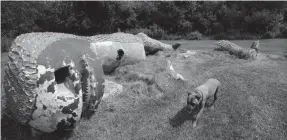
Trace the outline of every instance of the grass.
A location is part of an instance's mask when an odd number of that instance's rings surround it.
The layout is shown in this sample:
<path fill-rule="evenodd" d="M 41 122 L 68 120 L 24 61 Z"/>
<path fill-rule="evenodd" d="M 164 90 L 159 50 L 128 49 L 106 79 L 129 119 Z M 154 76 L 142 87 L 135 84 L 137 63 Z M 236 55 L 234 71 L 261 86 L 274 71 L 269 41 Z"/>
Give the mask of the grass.
<path fill-rule="evenodd" d="M 260 40 L 260 52 L 267 53 L 280 53 L 285 51 L 286 49 L 287 43 L 286 39 L 266 39 L 264 40 Z M 173 41 L 163 40 L 163 42 L 170 44 L 174 44 L 174 42 L 178 42 L 181 43 L 183 48 L 187 49 L 206 50 L 210 50 L 215 48 L 216 46 L 216 44 L 215 43 L 219 40 L 207 40 L 191 41 L 183 40 Z M 234 40 L 230 41 L 244 48 L 250 48 L 250 47 L 254 40 Z"/>
<path fill-rule="evenodd" d="M 286 115 L 287 111 L 286 107 L 287 101 L 287 62 L 282 53 L 287 49 L 286 40 L 260 40 L 261 58 L 257 60 L 241 60 L 222 52 L 212 51 L 215 44 L 213 40 L 201 41 L 178 41 L 183 44 L 181 49 L 175 52 L 166 52 L 153 56 L 148 56 L 146 61 L 130 64 L 125 64 L 118 68 L 115 75 L 105 77 L 123 85 L 123 92 L 101 103 L 97 111 L 90 120 L 82 120 L 77 129 L 69 136 L 65 136 L 60 138 L 55 135 L 45 136 L 45 139 L 67 139 L 71 140 L 118 139 L 181 139 L 179 140 L 194 139 L 262 139 L 279 140 L 287 138 L 287 122 Z M 189 88 L 193 88 L 199 85 L 210 77 L 217 78 L 222 84 L 222 88 L 219 93 L 217 102 L 215 104 L 215 110 L 206 109 L 199 121 L 197 129 L 192 129 L 192 123 L 185 112 L 186 96 L 182 91 Z M 161 76 L 164 65 L 165 59 L 170 59 L 175 70 L 190 81 L 187 85 Z M 143 81 L 135 78 L 128 71 L 135 71 L 140 73 L 158 75 L 157 81 L 161 87 L 168 86 L 161 91 L 153 84 L 149 84 Z M 15 135 L 11 127 L 9 134 L 8 124 L 4 125 L 2 120 L 2 138 Z M 196 53 L 187 58 L 182 58 L 182 53 L 185 49 L 196 50 Z M 231 41 L 243 47 L 250 47 L 252 40 L 242 41 Z M 2 69 L 5 61 L 5 57 L 1 63 Z M 175 42 L 163 41 L 172 44 Z"/>

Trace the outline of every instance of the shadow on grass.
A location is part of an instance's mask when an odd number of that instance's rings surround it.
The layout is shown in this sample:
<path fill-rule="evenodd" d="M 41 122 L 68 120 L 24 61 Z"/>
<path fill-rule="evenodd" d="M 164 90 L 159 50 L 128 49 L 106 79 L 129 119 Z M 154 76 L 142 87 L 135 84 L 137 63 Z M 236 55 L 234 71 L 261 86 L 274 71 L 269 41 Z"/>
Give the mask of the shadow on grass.
<path fill-rule="evenodd" d="M 24 127 L 24 126 L 16 122 L 12 119 L 11 118 L 4 114 L 3 115 L 1 119 L 1 139 L 8 140 L 16 140 L 21 139 L 26 140 L 26 139 L 28 140 L 28 134 L 30 133 L 30 129 L 28 127 Z"/>
<path fill-rule="evenodd" d="M 200 108 L 198 107 L 197 107 L 189 113 L 188 110 L 187 106 L 184 107 L 179 111 L 178 112 L 174 117 L 170 119 L 170 125 L 174 127 L 178 127 L 182 125 L 184 122 L 189 120 L 194 121 L 193 119 L 198 112 L 199 112 Z M 210 110 L 210 108 L 212 105 L 211 100 L 208 100 L 206 104 L 205 105 L 205 110 Z"/>
<path fill-rule="evenodd" d="M 73 131 L 60 131 L 58 130 L 51 133 L 46 133 L 41 135 L 37 137 L 32 137 L 31 134 L 31 130 L 29 126 L 25 126 L 18 123 L 6 115 L 3 115 L 1 119 L 1 139 L 6 140 L 60 140 L 67 139 L 71 137 L 73 133 Z"/>
<path fill-rule="evenodd" d="M 186 105 L 185 107 L 184 107 L 179 111 L 178 112 L 174 117 L 169 120 L 170 125 L 173 127 L 178 127 L 182 125 L 185 121 L 192 120 L 193 122 L 193 116 L 195 116 L 198 111 L 198 109 L 193 110 L 190 114 L 188 111 L 188 109 Z"/>

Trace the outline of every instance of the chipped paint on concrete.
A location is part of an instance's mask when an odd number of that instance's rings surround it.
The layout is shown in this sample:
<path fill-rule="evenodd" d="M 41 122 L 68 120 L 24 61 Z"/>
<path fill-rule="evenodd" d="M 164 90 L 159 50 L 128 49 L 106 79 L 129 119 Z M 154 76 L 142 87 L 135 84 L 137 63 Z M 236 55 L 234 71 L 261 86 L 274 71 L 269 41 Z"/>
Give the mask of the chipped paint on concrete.
<path fill-rule="evenodd" d="M 90 47 L 93 52 L 97 55 L 97 51 L 96 44 L 92 42 L 91 44 L 90 42 Z M 85 55 L 84 54 L 84 56 L 85 56 Z"/>
<path fill-rule="evenodd" d="M 47 92 L 55 93 L 55 86 L 56 82 L 52 82 L 47 88 Z"/>
<path fill-rule="evenodd" d="M 45 66 L 41 65 L 38 65 L 37 70 L 38 68 L 38 76 L 40 79 L 40 75 L 44 74 L 45 72 L 46 74 L 46 70 Z"/>
<path fill-rule="evenodd" d="M 45 81 L 50 81 L 54 79 L 54 73 L 49 71 L 45 72 L 47 73 L 42 74 L 39 78 L 37 82 L 38 86 L 44 84 Z"/>
<path fill-rule="evenodd" d="M 75 66 L 75 64 L 72 60 L 69 65 L 74 68 Z"/>
<path fill-rule="evenodd" d="M 49 133 L 55 131 L 59 126 L 60 125 L 61 127 L 65 126 L 70 127 L 80 120 L 80 118 L 82 110 L 82 95 L 81 93 L 76 95 L 69 90 L 64 84 L 56 84 L 55 87 L 55 93 L 47 92 L 47 87 L 55 81 L 45 81 L 45 83 L 41 86 L 37 92 L 38 92 L 38 96 L 36 100 L 36 109 L 33 113 L 32 116 L 32 120 L 29 121 L 29 125 L 36 129 Z M 42 107 L 45 106 L 45 109 Z"/>
<path fill-rule="evenodd" d="M 56 70 L 49 70 L 50 67 L 57 69 L 61 66 L 62 61 L 65 60 L 66 64 L 62 65 L 65 66 L 71 62 L 66 60 L 68 59 L 75 60 L 79 59 L 77 55 L 81 50 L 83 46 L 83 54 L 89 54 L 89 61 L 93 64 L 91 64 L 93 72 L 94 70 L 101 74 L 94 75 L 102 82 L 102 73 L 100 70 L 100 64 L 98 61 L 97 56 L 93 55 L 91 49 L 86 49 L 86 45 L 87 41 L 83 42 L 77 40 L 78 36 L 56 33 L 29 33 L 17 37 L 15 42 L 18 46 L 12 45 L 12 49 L 17 49 L 16 52 L 18 53 L 29 52 L 28 56 L 18 55 L 24 59 L 30 63 L 21 63 L 17 64 L 16 67 L 20 66 L 19 64 L 25 65 L 40 71 L 34 72 L 34 75 L 28 78 L 35 80 L 35 86 L 38 79 L 42 78 L 41 82 L 39 83 L 38 87 L 30 87 L 30 79 L 29 81 L 23 78 L 29 85 L 27 88 L 31 88 L 31 95 L 27 101 L 27 102 L 31 102 L 31 110 L 29 113 L 29 109 L 23 107 L 23 109 L 26 113 L 28 123 L 33 124 L 39 130 L 52 131 L 55 127 L 61 127 L 64 125 L 69 124 L 73 125 L 77 119 L 72 117 L 76 116 L 75 111 L 71 114 L 67 114 L 63 115 L 62 109 L 65 107 L 69 109 L 73 110 L 77 101 L 82 102 L 82 93 L 79 80 L 69 79 L 72 82 L 68 84 L 71 87 L 75 86 L 74 91 L 70 89 L 62 93 L 62 87 L 66 87 L 63 85 L 58 85 L 52 82 L 55 80 L 52 73 Z M 70 39 L 64 40 L 69 43 L 59 44 L 59 49 L 55 49 L 51 43 L 70 37 L 76 39 Z M 74 51 L 67 48 L 67 44 L 74 44 L 78 42 L 83 45 L 75 45 L 76 50 L 81 46 L 80 51 Z M 29 75 L 33 72 L 26 69 L 20 70 L 17 67 L 17 71 L 23 71 L 24 75 Z M 64 95 L 65 101 L 58 101 L 58 95 Z M 26 103 L 24 104 L 23 100 L 17 100 L 17 104 L 29 105 Z M 17 116 L 21 115 L 18 110 L 13 110 Z M 96 93 L 100 96 L 102 93 L 97 89 Z M 51 124 L 49 129 L 47 128 L 47 124 Z M 23 92 L 26 92 L 26 87 L 24 87 Z M 19 79 L 16 75 L 13 79 Z M 36 105 L 35 110 L 33 107 L 34 103 Z M 75 41 L 75 43 L 70 43 L 70 41 Z M 55 123 L 46 123 L 45 121 L 51 122 Z M 19 91 L 18 87 L 13 86 Z M 79 94 L 74 94 L 78 92 L 77 91 L 78 88 Z M 66 98 L 67 94 L 72 96 L 67 97 Z M 82 107 L 78 106 L 76 110 Z M 20 117 L 15 119 L 21 120 Z M 29 120 L 32 116 L 33 120 Z M 67 56 L 69 58 L 62 58 Z M 19 49 L 23 47 L 23 50 Z M 39 68 L 37 64 L 40 64 Z M 33 66 L 30 62 L 34 64 Z M 101 88 L 104 87 L 100 85 Z M 16 90 L 12 88 L 11 90 Z M 91 60 L 96 60 L 94 61 L 90 61 Z M 57 55 L 59 52 L 59 56 Z M 76 77 L 78 77 L 76 73 Z M 33 114 L 31 117 L 31 113 Z"/>
<path fill-rule="evenodd" d="M 91 80 L 90 84 L 91 82 L 90 86 L 95 89 L 96 89 L 98 83 L 95 78 L 94 75 L 91 75 Z"/>
<path fill-rule="evenodd" d="M 92 42 L 90 46 L 94 53 L 100 58 L 107 58 L 105 57 L 109 58 L 113 59 L 113 58 L 115 59 L 116 58 L 118 54 L 117 55 L 117 50 L 120 49 L 125 50 L 122 44 L 122 43 L 115 42 L 111 41 L 103 41 L 101 42 L 97 42 L 93 43 Z M 127 55 L 126 53 L 125 55 Z"/>
<path fill-rule="evenodd" d="M 65 60 L 63 60 L 62 65 L 62 66 L 66 66 L 66 64 Z"/>
<path fill-rule="evenodd" d="M 51 69 L 46 69 L 44 66 L 40 65 L 38 67 L 40 77 L 39 78 L 39 88 L 37 88 L 37 95 L 36 100 L 35 109 L 32 115 L 32 119 L 29 121 L 29 125 L 36 129 L 49 133 L 54 131 L 59 128 L 68 129 L 73 128 L 80 118 L 82 110 L 82 92 L 80 86 L 76 87 L 70 86 L 65 85 L 65 82 L 60 84 L 56 84 L 54 74 Z M 74 76 L 73 83 L 80 83 L 79 78 L 76 71 L 73 70 L 72 78 Z M 73 66 L 73 62 L 69 63 Z"/>
<path fill-rule="evenodd" d="M 52 72 L 52 73 L 56 70 L 51 68 L 50 67 L 46 69 L 46 67 L 42 65 L 38 65 L 37 69 L 38 71 L 38 76 L 37 74 L 39 80 L 41 76 L 41 75 L 45 74 L 47 72 Z"/>

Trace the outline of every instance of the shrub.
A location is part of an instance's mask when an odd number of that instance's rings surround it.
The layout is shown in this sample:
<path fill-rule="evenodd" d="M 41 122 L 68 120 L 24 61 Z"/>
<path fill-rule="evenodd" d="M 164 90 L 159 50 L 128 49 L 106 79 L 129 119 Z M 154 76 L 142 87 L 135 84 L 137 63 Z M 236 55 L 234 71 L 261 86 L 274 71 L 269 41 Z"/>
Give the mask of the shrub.
<path fill-rule="evenodd" d="M 174 34 L 167 34 L 167 32 L 161 28 L 154 24 L 153 26 L 149 26 L 149 28 L 140 28 L 130 29 L 125 31 L 126 33 L 130 33 L 135 35 L 141 32 L 145 33 L 148 36 L 154 39 L 161 40 L 177 40 L 182 39 L 182 36 Z"/>
<path fill-rule="evenodd" d="M 178 40 L 182 39 L 182 36 L 181 35 L 171 34 L 165 34 L 163 38 L 161 39 L 164 40 Z"/>
<path fill-rule="evenodd" d="M 184 33 L 188 33 L 192 31 L 192 23 L 191 22 L 186 20 L 182 20 L 181 22 L 180 20 L 178 32 Z"/>
<path fill-rule="evenodd" d="M 263 36 L 264 39 L 271 39 L 276 37 L 277 35 L 278 37 L 278 33 L 270 31 L 266 32 Z"/>
<path fill-rule="evenodd" d="M 150 28 L 138 28 L 126 30 L 127 33 L 135 34 L 134 35 L 139 33 L 142 32 L 149 36 L 150 37 L 156 39 L 162 39 L 160 40 L 164 39 L 165 36 L 167 36 L 166 30 L 165 32 L 162 28 L 159 27 L 155 24 L 151 26 L 148 27 Z"/>
<path fill-rule="evenodd" d="M 149 36 L 156 39 L 163 39 L 163 37 L 167 34 L 166 31 L 165 31 L 161 28 L 159 27 L 155 24 L 154 24 L 148 28 L 151 30 L 151 31 Z"/>
<path fill-rule="evenodd" d="M 203 36 L 200 32 L 196 31 L 194 32 L 192 32 L 186 35 L 186 39 L 191 40 L 202 40 L 203 38 Z"/>
<path fill-rule="evenodd" d="M 280 33 L 279 37 L 283 38 L 287 38 L 287 23 L 283 25 L 282 25 L 280 29 Z"/>
<path fill-rule="evenodd" d="M 216 34 L 211 37 L 211 39 L 220 40 L 239 40 L 246 39 L 244 40 L 249 39 L 253 40 L 256 39 L 260 39 L 261 37 L 260 35 L 256 34 L 246 33 L 242 33 L 239 32 L 235 33 L 222 33 Z"/>
<path fill-rule="evenodd" d="M 279 24 L 283 19 L 283 14 L 279 14 L 268 10 L 265 10 L 261 11 L 257 11 L 252 14 L 253 15 L 247 16 L 245 17 L 245 21 L 248 28 L 248 31 L 257 33 L 266 34 L 267 36 L 271 36 L 271 37 L 276 34 L 276 32 L 279 28 Z M 273 32 L 275 33 L 272 33 Z"/>

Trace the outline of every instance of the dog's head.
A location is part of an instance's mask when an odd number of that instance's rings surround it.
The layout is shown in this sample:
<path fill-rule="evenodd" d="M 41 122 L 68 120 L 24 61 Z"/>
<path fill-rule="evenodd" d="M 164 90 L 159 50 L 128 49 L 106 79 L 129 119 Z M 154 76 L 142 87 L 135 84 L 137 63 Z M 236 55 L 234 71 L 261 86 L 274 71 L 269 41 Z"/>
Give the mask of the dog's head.
<path fill-rule="evenodd" d="M 194 108 L 200 104 L 201 99 L 200 95 L 195 93 L 195 91 L 191 91 L 193 92 L 188 92 L 187 101 L 187 106 L 189 111 L 193 110 Z"/>

